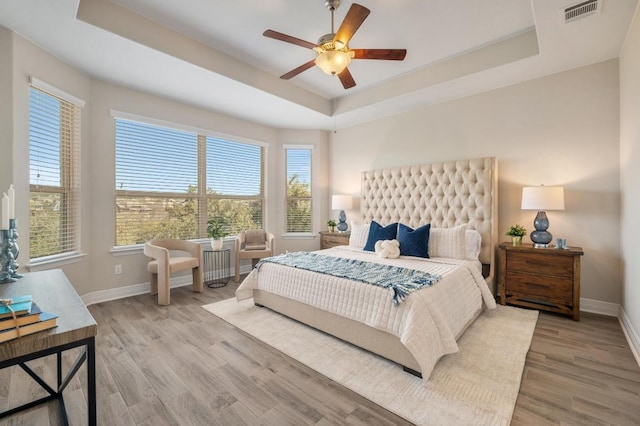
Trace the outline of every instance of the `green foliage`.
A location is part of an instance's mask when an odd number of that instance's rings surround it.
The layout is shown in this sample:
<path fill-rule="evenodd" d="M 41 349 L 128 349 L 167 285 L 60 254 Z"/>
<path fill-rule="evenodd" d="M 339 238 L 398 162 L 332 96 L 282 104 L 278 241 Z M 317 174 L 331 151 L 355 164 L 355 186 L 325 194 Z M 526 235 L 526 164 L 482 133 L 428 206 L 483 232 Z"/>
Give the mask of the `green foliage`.
<path fill-rule="evenodd" d="M 292 174 L 287 182 L 287 224 L 286 232 L 311 232 L 311 193 L 309 184 L 300 182 L 297 174 Z"/>
<path fill-rule="evenodd" d="M 220 226 L 216 233 L 223 236 L 236 234 L 245 229 L 262 228 L 262 201 L 254 199 L 226 198 L 208 188 L 207 193 L 210 197 L 206 202 L 206 212 L 208 220 L 201 231 L 199 227 L 199 215 L 198 198 L 188 196 L 181 198 L 118 196 L 116 200 L 116 245 L 120 246 L 127 245 L 140 244 L 154 238 L 195 239 L 209 234 L 209 224 L 215 219 Z M 186 194 L 197 194 L 197 187 L 190 186 Z"/>
<path fill-rule="evenodd" d="M 61 207 L 61 194 L 36 194 L 32 193 L 30 196 L 30 239 L 29 243 L 30 257 L 35 258 L 62 253 L 63 249 L 61 242 L 61 226 L 62 220 Z"/>
<path fill-rule="evenodd" d="M 210 219 L 207 223 L 207 233 L 208 237 L 216 239 L 223 238 L 229 235 L 225 230 L 224 225 L 221 219 L 216 217 L 217 218 Z"/>
<path fill-rule="evenodd" d="M 526 235 L 526 229 L 520 225 L 516 224 L 509 227 L 506 233 L 506 235 L 513 236 L 522 236 Z"/>
<path fill-rule="evenodd" d="M 337 224 L 335 220 L 331 219 L 327 221 L 327 225 L 330 227 L 334 227 L 338 225 Z"/>

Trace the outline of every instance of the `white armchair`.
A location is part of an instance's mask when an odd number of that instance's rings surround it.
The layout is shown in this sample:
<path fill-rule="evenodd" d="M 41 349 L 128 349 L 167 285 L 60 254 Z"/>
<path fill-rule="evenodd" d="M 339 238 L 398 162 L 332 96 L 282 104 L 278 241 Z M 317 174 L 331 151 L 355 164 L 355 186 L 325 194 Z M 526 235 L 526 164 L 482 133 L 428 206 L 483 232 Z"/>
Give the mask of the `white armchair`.
<path fill-rule="evenodd" d="M 274 235 L 262 229 L 253 229 L 240 232 L 236 240 L 235 251 L 235 282 L 239 282 L 240 270 L 240 259 L 252 259 L 252 269 L 259 259 L 275 255 L 274 239 Z"/>
<path fill-rule="evenodd" d="M 158 305 L 170 305 L 170 275 L 175 272 L 192 269 L 193 289 L 196 292 L 203 292 L 203 261 L 202 250 L 200 244 L 182 240 L 170 239 L 154 239 L 144 244 L 144 254 L 154 259 L 148 263 L 148 271 L 151 275 L 151 286 L 150 290 L 152 295 L 158 294 Z M 180 251 L 188 255 L 181 254 L 172 255 L 171 251 Z"/>

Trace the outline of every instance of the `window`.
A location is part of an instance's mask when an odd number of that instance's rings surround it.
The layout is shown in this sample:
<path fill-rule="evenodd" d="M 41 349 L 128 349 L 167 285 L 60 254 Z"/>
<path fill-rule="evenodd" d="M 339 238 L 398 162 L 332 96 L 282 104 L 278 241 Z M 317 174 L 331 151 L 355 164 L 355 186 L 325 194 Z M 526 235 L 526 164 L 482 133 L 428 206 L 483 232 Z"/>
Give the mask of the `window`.
<path fill-rule="evenodd" d="M 79 171 L 80 151 L 80 115 L 83 102 L 68 96 L 44 83 L 33 79 L 30 91 L 29 118 L 29 157 L 30 191 L 29 207 L 30 217 L 30 259 L 42 258 L 49 256 L 80 253 L 80 175 Z M 38 83 L 46 87 L 45 91 L 33 85 Z M 71 101 L 57 95 L 71 98 Z"/>
<path fill-rule="evenodd" d="M 263 207 L 263 148 L 257 145 L 226 140 L 205 135 L 198 131 L 183 130 L 121 118 L 115 118 L 116 134 L 116 246 L 135 245 L 157 237 L 191 239 L 206 237 L 207 221 L 216 218 L 222 223 L 226 232 L 235 234 L 244 229 L 262 227 Z"/>
<path fill-rule="evenodd" d="M 311 181 L 311 159 L 312 147 L 307 147 L 285 146 L 286 176 L 286 233 L 312 233 L 312 222 L 311 218 L 312 206 Z"/>
<path fill-rule="evenodd" d="M 236 234 L 243 230 L 263 227 L 263 161 L 262 150 L 260 146 L 206 137 L 206 178 L 207 214 L 209 218 L 216 218 L 221 221 L 229 233 Z"/>

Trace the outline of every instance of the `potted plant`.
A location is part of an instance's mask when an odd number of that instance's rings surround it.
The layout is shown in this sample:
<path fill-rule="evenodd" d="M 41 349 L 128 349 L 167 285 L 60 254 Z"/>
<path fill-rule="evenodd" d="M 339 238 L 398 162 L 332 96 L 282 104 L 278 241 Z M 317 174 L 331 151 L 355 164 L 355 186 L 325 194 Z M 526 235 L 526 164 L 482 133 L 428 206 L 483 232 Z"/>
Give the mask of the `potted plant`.
<path fill-rule="evenodd" d="M 337 225 L 337 223 L 332 219 L 331 219 L 327 221 L 327 224 L 329 232 L 334 232 Z"/>
<path fill-rule="evenodd" d="M 211 245 L 213 250 L 221 250 L 223 245 L 223 240 L 221 240 L 229 234 L 225 231 L 223 222 L 218 218 L 214 218 L 207 221 L 207 234 L 211 241 Z"/>
<path fill-rule="evenodd" d="M 511 236 L 512 240 L 512 244 L 515 246 L 520 245 L 522 242 L 522 237 L 527 234 L 526 233 L 526 229 L 522 226 L 518 224 L 516 224 L 509 227 L 506 233 L 506 235 Z"/>

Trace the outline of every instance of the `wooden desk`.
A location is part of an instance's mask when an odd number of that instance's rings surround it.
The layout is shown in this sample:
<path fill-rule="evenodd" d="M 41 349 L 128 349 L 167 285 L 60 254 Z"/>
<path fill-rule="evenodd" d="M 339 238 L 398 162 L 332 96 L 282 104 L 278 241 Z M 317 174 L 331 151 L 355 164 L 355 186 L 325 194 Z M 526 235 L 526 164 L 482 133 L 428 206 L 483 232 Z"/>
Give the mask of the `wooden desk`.
<path fill-rule="evenodd" d="M 58 315 L 57 327 L 29 335 L 0 344 L 0 369 L 11 366 L 18 365 L 49 393 L 49 395 L 18 407 L 0 413 L 1 418 L 52 400 L 58 400 L 64 419 L 64 424 L 68 424 L 64 405 L 63 392 L 69 382 L 85 361 L 87 361 L 88 425 L 96 425 L 96 388 L 95 365 L 95 337 L 97 333 L 97 324 L 69 281 L 61 270 L 51 270 L 26 274 L 15 283 L 0 284 L 0 297 L 9 298 L 30 293 L 34 300 L 42 310 Z M 57 353 L 57 388 L 53 389 L 42 380 L 26 365 L 27 361 L 47 356 Z M 64 377 L 62 370 L 62 352 L 80 346 L 85 348 Z"/>

